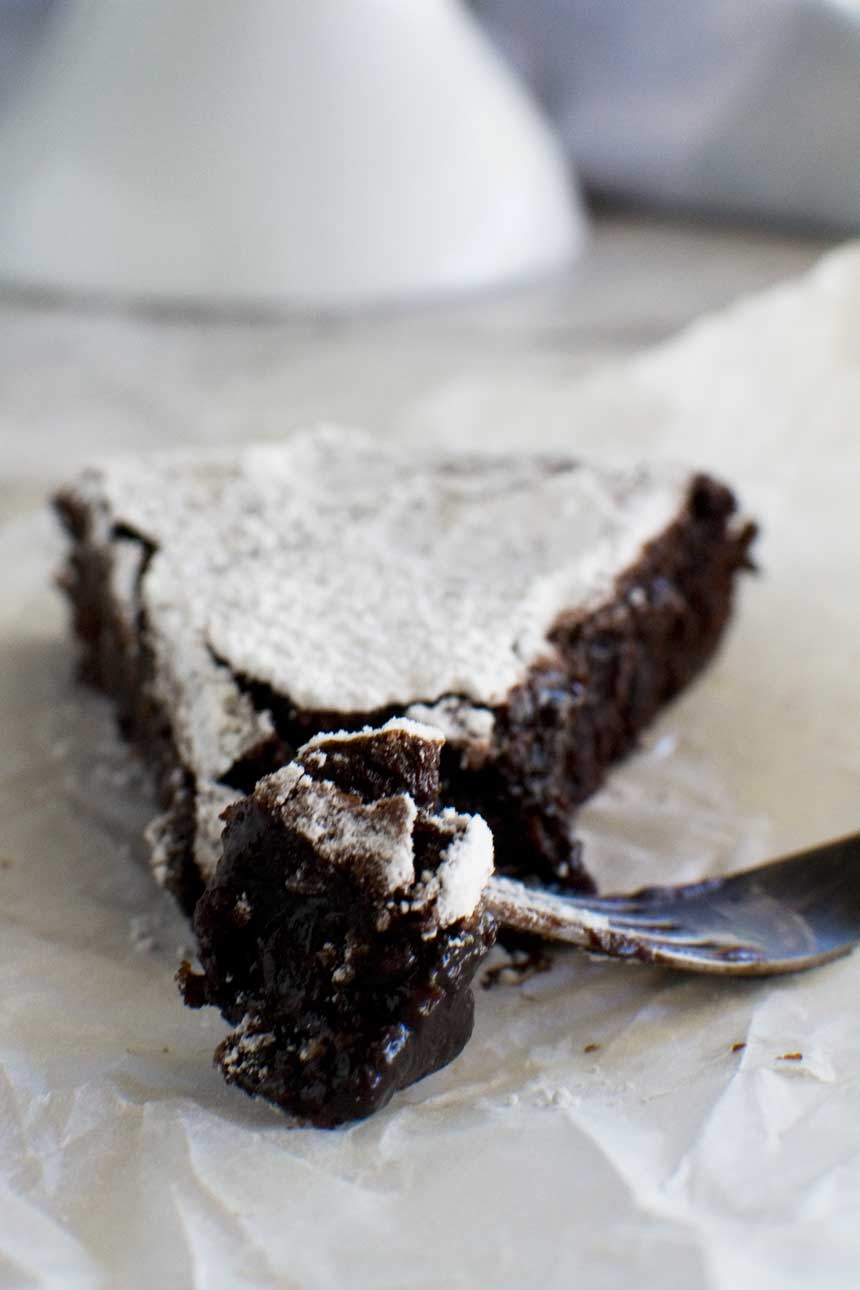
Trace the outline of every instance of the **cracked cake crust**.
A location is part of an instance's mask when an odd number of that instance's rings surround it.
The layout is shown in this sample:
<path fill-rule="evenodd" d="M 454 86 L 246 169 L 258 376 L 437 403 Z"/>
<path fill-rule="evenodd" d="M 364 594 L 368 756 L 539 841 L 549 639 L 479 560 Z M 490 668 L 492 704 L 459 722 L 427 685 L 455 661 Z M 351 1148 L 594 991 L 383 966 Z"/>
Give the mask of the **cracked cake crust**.
<path fill-rule="evenodd" d="M 589 885 L 572 832 L 572 815 L 664 703 L 693 676 L 713 652 L 729 613 L 735 574 L 746 563 L 753 527 L 737 521 L 732 493 L 705 476 L 594 471 L 573 462 L 537 458 L 422 462 L 376 447 L 364 437 L 328 431 L 238 453 L 120 464 L 89 472 L 56 502 L 74 543 L 63 580 L 85 650 L 84 673 L 114 697 L 122 732 L 138 744 L 153 767 L 163 811 L 149 831 L 156 872 L 190 912 L 216 862 L 220 809 L 250 792 L 261 777 L 287 763 L 298 747 L 321 730 L 363 728 L 406 713 L 432 723 L 447 736 L 442 755 L 443 795 L 456 809 L 480 811 L 494 831 L 498 870 L 574 887 Z M 308 624 L 309 606 L 288 615 L 287 606 L 343 559 L 346 532 L 366 559 L 387 556 L 371 569 L 378 620 L 370 631 L 366 605 L 351 617 L 334 603 L 345 588 L 340 573 L 328 587 L 334 622 Z M 276 576 L 298 580 L 278 603 Z M 310 548 L 316 553 L 300 576 L 292 571 Z M 397 693 L 397 701 L 363 708 L 360 704 Z M 450 614 L 461 623 L 465 643 L 451 633 Z M 276 684 L 284 668 L 291 668 L 295 685 Z M 314 706 L 336 697 L 346 708 Z M 364 591 L 350 588 L 347 609 Z"/>

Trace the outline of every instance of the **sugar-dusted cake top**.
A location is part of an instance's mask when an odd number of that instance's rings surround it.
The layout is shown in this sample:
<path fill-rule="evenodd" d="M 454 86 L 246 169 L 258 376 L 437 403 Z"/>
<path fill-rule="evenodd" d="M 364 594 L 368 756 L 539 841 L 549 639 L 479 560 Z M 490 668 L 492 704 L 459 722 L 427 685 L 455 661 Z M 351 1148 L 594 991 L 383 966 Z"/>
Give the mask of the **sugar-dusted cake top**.
<path fill-rule="evenodd" d="M 478 707 L 498 704 L 540 656 L 548 652 L 547 634 L 561 613 L 589 609 L 611 594 L 616 577 L 637 560 L 642 548 L 678 518 L 691 481 L 676 471 L 601 471 L 570 461 L 529 458 L 434 459 L 380 445 L 361 433 L 325 429 L 297 434 L 282 443 L 223 453 L 118 461 L 84 476 L 77 487 L 102 516 L 106 532 L 140 534 L 155 550 L 142 576 L 141 598 L 151 628 L 180 675 L 192 641 L 235 674 L 270 685 L 300 708 L 345 713 L 366 713 L 459 695 Z"/>

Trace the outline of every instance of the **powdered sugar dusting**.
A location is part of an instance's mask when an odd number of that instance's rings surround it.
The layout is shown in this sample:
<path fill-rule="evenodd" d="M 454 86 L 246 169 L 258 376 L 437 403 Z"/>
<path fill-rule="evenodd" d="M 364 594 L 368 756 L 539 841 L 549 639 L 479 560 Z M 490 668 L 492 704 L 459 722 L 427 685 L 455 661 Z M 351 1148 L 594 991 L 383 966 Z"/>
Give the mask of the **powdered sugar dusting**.
<path fill-rule="evenodd" d="M 174 658 L 178 647 L 196 691 L 208 652 L 236 673 L 267 683 L 306 709 L 359 713 L 460 695 L 479 708 L 497 705 L 549 647 L 546 636 L 559 613 L 590 608 L 610 595 L 615 578 L 678 516 L 690 483 L 680 472 L 597 471 L 568 462 L 533 459 L 422 460 L 413 452 L 382 448 L 363 434 L 324 430 L 296 435 L 282 444 L 254 447 L 232 457 L 224 453 L 115 463 L 88 475 L 80 487 L 116 521 L 142 535 L 159 550 L 143 578 L 144 601 L 154 631 Z M 194 731 L 213 767 L 219 756 L 203 728 Z M 249 716 L 237 700 L 240 724 Z M 181 605 L 183 625 L 170 612 Z"/>
<path fill-rule="evenodd" d="M 277 1040 L 273 1033 L 254 1030 L 257 1020 L 253 1013 L 246 1013 L 242 1021 L 235 1031 L 231 1033 L 219 1050 L 219 1063 L 227 1079 L 235 1078 L 238 1074 L 252 1070 L 258 1078 L 264 1078 L 268 1072 L 267 1059 L 276 1050 Z"/>
<path fill-rule="evenodd" d="M 259 782 L 253 797 L 265 809 L 276 814 L 285 829 L 309 841 L 319 861 L 350 874 L 374 896 L 392 909 L 423 914 L 427 935 L 472 915 L 480 904 L 493 868 L 493 844 L 490 829 L 481 817 L 462 814 L 448 808 L 438 813 L 418 808 L 409 792 L 396 793 L 368 802 L 323 777 L 326 755 L 319 750 L 320 743 L 353 746 L 357 757 L 361 757 L 361 744 L 383 732 L 437 746 L 444 742 L 439 731 L 407 719 L 394 718 L 379 730 L 316 735 L 300 750 L 295 761 Z M 414 832 L 417 822 L 448 839 L 433 870 L 416 874 Z M 314 765 L 314 777 L 304 767 Z"/>
<path fill-rule="evenodd" d="M 444 731 L 435 723 L 422 721 L 411 713 L 405 717 L 395 717 L 390 719 L 376 731 L 368 726 L 359 731 L 320 732 L 307 741 L 300 750 L 301 761 L 307 763 L 311 755 L 324 758 L 316 749 L 335 740 L 340 744 L 348 746 L 352 744 L 358 746 L 367 740 L 368 735 L 390 732 L 402 734 L 410 738 L 441 747 L 445 741 Z M 324 765 L 324 759 L 319 764 Z"/>
<path fill-rule="evenodd" d="M 273 737 L 274 727 L 269 712 L 258 713 L 247 695 L 240 690 L 228 667 L 216 661 L 206 642 L 204 625 L 199 618 L 199 605 L 189 595 L 186 583 L 177 566 L 159 553 L 154 557 L 144 579 L 144 606 L 147 616 L 148 638 L 156 660 L 155 679 L 156 693 L 169 716 L 180 757 L 200 777 L 214 779 L 225 774 L 237 761 Z"/>
<path fill-rule="evenodd" d="M 195 806 L 194 861 L 205 882 L 214 872 L 221 855 L 221 838 L 223 830 L 222 812 L 241 799 L 241 793 L 210 780 L 198 780 L 196 785 Z"/>
<path fill-rule="evenodd" d="M 329 782 L 313 779 L 294 763 L 263 780 L 257 788 L 258 799 L 276 808 L 284 826 L 310 842 L 319 858 L 334 867 L 347 869 L 377 895 L 386 896 L 406 889 L 414 880 L 412 832 L 417 812 L 414 801 L 405 793 L 367 804 Z"/>
<path fill-rule="evenodd" d="M 481 816 L 461 814 L 449 808 L 442 812 L 438 821 L 446 831 L 451 831 L 452 839 L 436 871 L 420 884 L 412 903 L 418 908 L 434 902 L 439 926 L 447 926 L 463 918 L 469 917 L 479 905 L 493 871 L 493 839 L 489 827 Z"/>
<path fill-rule="evenodd" d="M 489 750 L 495 726 L 495 716 L 491 710 L 476 706 L 456 696 L 447 696 L 433 705 L 412 704 L 407 711 L 407 716 L 415 721 L 438 730 L 447 743 L 462 750 L 473 761 L 480 761 Z"/>
<path fill-rule="evenodd" d="M 145 827 L 143 835 L 149 850 L 150 866 L 154 877 L 159 886 L 164 886 L 169 873 L 171 857 L 175 844 L 173 830 L 173 814 L 168 810 L 153 817 Z"/>

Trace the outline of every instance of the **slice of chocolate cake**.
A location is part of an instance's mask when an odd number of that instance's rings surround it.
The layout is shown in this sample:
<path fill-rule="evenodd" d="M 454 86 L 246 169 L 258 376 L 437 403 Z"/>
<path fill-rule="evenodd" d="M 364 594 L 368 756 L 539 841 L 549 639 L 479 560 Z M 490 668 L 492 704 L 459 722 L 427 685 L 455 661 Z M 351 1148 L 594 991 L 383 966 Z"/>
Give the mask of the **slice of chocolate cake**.
<path fill-rule="evenodd" d="M 123 731 L 140 744 L 156 769 L 163 810 L 149 832 L 156 872 L 190 911 L 218 859 L 219 811 L 239 800 L 318 731 L 379 725 L 401 714 L 435 725 L 446 736 L 441 765 L 444 800 L 460 810 L 479 811 L 494 830 L 498 869 L 575 887 L 589 884 L 572 835 L 572 811 L 598 786 L 609 765 L 634 745 L 638 732 L 711 655 L 728 616 L 735 574 L 746 562 L 753 527 L 736 519 L 732 493 L 714 480 L 669 469 L 598 470 L 573 461 L 542 458 L 436 459 L 381 446 L 362 435 L 329 430 L 299 434 L 280 444 L 224 453 L 118 461 L 88 472 L 57 501 L 74 544 L 64 580 L 87 651 L 86 673 L 115 697 Z"/>
<path fill-rule="evenodd" d="M 472 976 L 494 940 L 495 925 L 483 899 L 493 866 L 491 833 L 482 819 L 438 807 L 441 734 L 404 719 L 392 719 L 380 730 L 320 736 L 308 742 L 289 765 L 262 780 L 251 795 L 227 810 L 223 855 L 193 916 L 203 973 L 184 968 L 181 979 L 187 1003 L 216 1005 L 236 1028 L 215 1053 L 227 1080 L 278 1105 L 297 1122 L 327 1127 L 366 1116 L 386 1104 L 394 1092 L 451 1061 L 470 1038 L 473 1018 Z"/>

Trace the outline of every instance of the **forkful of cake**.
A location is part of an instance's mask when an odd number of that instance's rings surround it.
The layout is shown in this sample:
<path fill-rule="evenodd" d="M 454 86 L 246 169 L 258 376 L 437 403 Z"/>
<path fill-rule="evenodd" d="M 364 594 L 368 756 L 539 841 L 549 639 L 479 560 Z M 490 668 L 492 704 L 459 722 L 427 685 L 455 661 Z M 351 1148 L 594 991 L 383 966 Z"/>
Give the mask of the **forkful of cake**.
<path fill-rule="evenodd" d="M 214 1004 L 235 1027 L 215 1055 L 227 1080 L 278 1105 L 297 1122 L 328 1126 L 369 1115 L 400 1089 L 454 1059 L 469 1039 L 473 1021 L 472 980 L 500 930 L 511 929 L 618 958 L 724 975 L 763 975 L 809 968 L 848 952 L 860 939 L 860 835 L 723 878 L 611 897 L 557 893 L 520 879 L 493 875 L 493 836 L 483 819 L 440 804 L 440 755 L 445 741 L 438 729 L 397 717 L 378 729 L 317 735 L 301 748 L 293 762 L 261 781 L 249 796 L 227 810 L 223 856 L 193 916 L 203 971 L 184 966 L 179 979 L 189 1005 Z"/>

